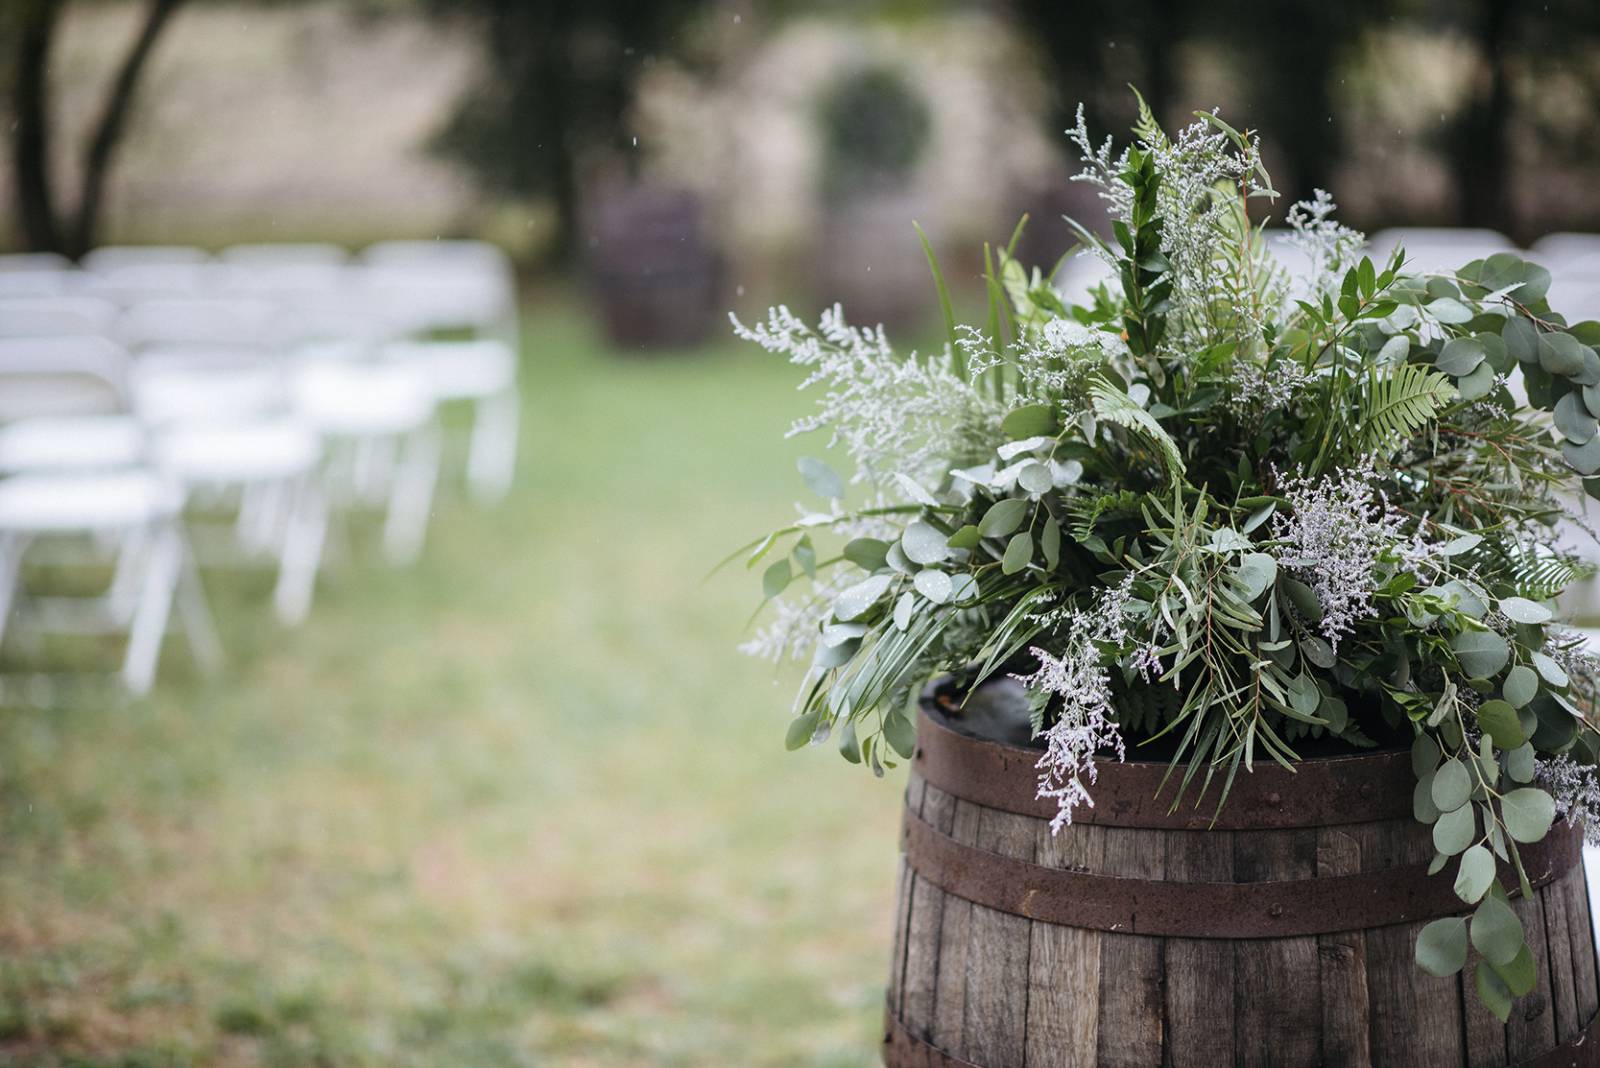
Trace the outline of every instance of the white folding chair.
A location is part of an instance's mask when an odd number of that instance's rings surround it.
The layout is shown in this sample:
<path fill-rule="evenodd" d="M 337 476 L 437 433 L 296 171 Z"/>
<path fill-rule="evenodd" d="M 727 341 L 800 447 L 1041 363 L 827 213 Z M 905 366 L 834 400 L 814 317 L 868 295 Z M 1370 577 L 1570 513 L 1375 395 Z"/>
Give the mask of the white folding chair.
<path fill-rule="evenodd" d="M 210 260 L 209 254 L 197 247 L 169 245 L 118 245 L 97 247 L 82 256 L 81 266 L 88 271 L 102 274 L 132 267 L 184 265 L 202 264 Z"/>
<path fill-rule="evenodd" d="M 1555 232 L 1543 236 L 1533 243 L 1530 250 L 1539 261 L 1552 264 L 1600 256 L 1600 233 L 1574 232 Z"/>
<path fill-rule="evenodd" d="M 24 252 L 16 253 L 0 254 L 0 273 L 25 272 L 30 273 L 52 272 L 58 273 L 74 271 L 74 265 L 70 259 L 57 253 L 49 252 Z"/>
<path fill-rule="evenodd" d="M 110 336 L 119 313 L 117 305 L 99 298 L 77 295 L 9 297 L 0 292 L 0 337 L 43 337 L 65 335 L 87 335 Z"/>
<path fill-rule="evenodd" d="M 78 291 L 126 306 L 154 300 L 195 298 L 206 295 L 215 285 L 217 266 L 206 262 L 156 262 L 115 267 L 99 271 L 85 271 L 78 283 Z"/>
<path fill-rule="evenodd" d="M 125 354 L 101 337 L 0 340 L 0 396 L 7 404 L 0 418 L 21 416 L 0 426 L 0 470 L 14 476 L 0 481 L 0 638 L 10 622 L 31 633 L 54 631 L 128 634 L 121 678 L 133 693 L 146 693 L 152 683 L 171 608 L 175 601 L 197 662 L 209 670 L 221 654 L 188 549 L 176 519 L 182 504 L 182 491 L 169 480 L 139 466 L 144 454 L 142 427 L 121 412 L 126 399 Z M 114 572 L 105 593 L 74 597 L 37 594 L 22 590 L 24 558 L 66 545 L 86 543 L 94 550 L 94 561 L 109 560 Z M 82 562 L 82 553 L 66 558 L 57 553 L 52 559 Z"/>
<path fill-rule="evenodd" d="M 329 358 L 330 350 L 324 347 L 322 357 L 302 355 L 291 373 L 296 410 L 321 431 L 329 451 L 329 476 L 342 501 L 355 505 L 383 503 L 385 514 L 383 538 L 386 555 L 394 563 L 408 563 L 421 554 L 438 474 L 441 442 L 436 418 L 434 385 L 424 369 L 399 363 Z"/>
<path fill-rule="evenodd" d="M 259 346 L 265 350 L 275 344 L 282 309 L 270 301 L 245 297 L 195 297 L 142 301 L 128 307 L 116 324 L 117 337 L 132 350 L 154 345 Z"/>
<path fill-rule="evenodd" d="M 292 413 L 283 364 L 258 349 L 194 345 L 147 348 L 133 365 L 130 386 L 134 408 L 151 428 L 153 466 L 182 484 L 194 503 L 231 506 L 227 550 L 203 540 L 204 563 L 227 566 L 270 558 L 277 570 L 273 605 L 285 624 L 300 623 L 309 613 L 327 531 L 328 513 L 319 470 L 323 444 L 315 427 Z M 195 538 L 204 539 L 215 527 L 192 514 L 190 526 Z"/>
<path fill-rule="evenodd" d="M 349 252 L 343 247 L 330 243 L 296 242 L 277 243 L 250 243 L 234 245 L 224 249 L 217 258 L 230 265 L 271 268 L 289 266 L 337 266 L 345 264 L 349 259 Z"/>
<path fill-rule="evenodd" d="M 69 293 L 75 276 L 65 271 L 52 269 L 34 270 L 22 269 L 0 270 L 0 298 L 55 298 Z"/>
<path fill-rule="evenodd" d="M 1390 228 L 1372 235 L 1369 240 L 1369 255 L 1375 264 L 1383 265 L 1396 246 L 1404 247 L 1406 258 L 1406 270 L 1416 272 L 1451 272 L 1474 260 L 1503 251 L 1517 251 L 1517 246 L 1504 235 L 1492 230 L 1468 228 L 1416 228 Z"/>
<path fill-rule="evenodd" d="M 425 368 L 440 402 L 465 401 L 475 406 L 466 469 L 468 485 L 482 501 L 499 500 L 509 489 L 515 466 L 520 400 L 516 386 L 518 333 L 513 278 L 508 260 L 500 250 L 479 242 L 397 243 L 378 244 L 365 252 L 367 298 L 391 333 L 411 339 L 385 348 L 385 355 Z M 426 336 L 453 330 L 471 331 L 472 340 L 443 340 Z"/>

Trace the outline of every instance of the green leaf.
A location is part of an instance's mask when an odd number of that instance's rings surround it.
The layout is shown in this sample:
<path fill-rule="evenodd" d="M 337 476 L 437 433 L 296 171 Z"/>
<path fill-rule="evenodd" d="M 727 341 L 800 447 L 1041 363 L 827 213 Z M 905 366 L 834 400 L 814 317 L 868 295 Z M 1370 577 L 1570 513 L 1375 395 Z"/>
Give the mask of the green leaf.
<path fill-rule="evenodd" d="M 1541 652 L 1535 652 L 1531 658 L 1533 665 L 1544 680 L 1552 686 L 1558 688 L 1565 688 L 1569 683 L 1569 678 L 1565 670 L 1552 658 Z"/>
<path fill-rule="evenodd" d="M 1476 824 L 1475 805 L 1464 804 L 1452 811 L 1444 811 L 1433 825 L 1432 836 L 1435 849 L 1442 854 L 1453 856 L 1465 850 L 1473 841 L 1476 836 Z"/>
<path fill-rule="evenodd" d="M 1479 903 L 1470 921 L 1469 930 L 1471 943 L 1487 960 L 1499 965 L 1510 965 L 1523 946 L 1524 934 L 1521 922 L 1508 904 L 1497 896 L 1489 895 Z"/>
<path fill-rule="evenodd" d="M 1028 511 L 1030 504 L 1026 499 L 1010 498 L 997 502 L 988 509 L 978 524 L 981 535 L 988 537 L 1003 537 L 1012 533 L 1020 526 Z"/>
<path fill-rule="evenodd" d="M 1523 787 L 1503 795 L 1500 801 L 1501 818 L 1510 837 L 1519 843 L 1530 843 L 1540 841 L 1545 837 L 1555 817 L 1555 805 L 1550 794 L 1535 787 Z"/>
<path fill-rule="evenodd" d="M 1600 425 L 1589 411 L 1580 394 L 1575 392 L 1563 395 L 1557 402 L 1553 410 L 1553 422 L 1566 440 L 1576 445 L 1581 445 L 1594 438 Z"/>
<path fill-rule="evenodd" d="M 1475 967 L 1475 985 L 1480 1001 L 1503 1025 L 1508 1021 L 1512 1006 L 1512 998 L 1508 989 L 1487 961 L 1480 961 Z"/>
<path fill-rule="evenodd" d="M 883 733 L 890 746 L 904 759 L 910 759 L 915 751 L 916 745 L 916 729 L 903 709 L 896 709 L 884 719 Z"/>
<path fill-rule="evenodd" d="M 1512 997 L 1523 997 L 1530 993 L 1537 984 L 1538 972 L 1535 958 L 1526 942 L 1509 965 L 1500 965 L 1487 961 L 1495 974 L 1505 985 Z"/>
<path fill-rule="evenodd" d="M 970 550 L 976 547 L 981 539 L 981 532 L 977 526 L 969 524 L 961 527 L 952 534 L 948 540 L 948 546 L 954 549 Z"/>
<path fill-rule="evenodd" d="M 1040 547 L 1048 570 L 1053 571 L 1058 567 L 1061 535 L 1060 526 L 1053 517 L 1047 517 L 1043 526 Z"/>
<path fill-rule="evenodd" d="M 1506 755 L 1506 772 L 1511 779 L 1520 783 L 1528 783 L 1532 781 L 1536 773 L 1535 750 L 1531 743 L 1526 743 Z"/>
<path fill-rule="evenodd" d="M 931 244 L 919 224 L 913 221 L 913 226 L 917 233 L 930 268 L 934 281 L 947 334 L 947 342 L 958 362 L 961 358 L 960 338 L 957 332 L 954 311 L 949 291 Z"/>
<path fill-rule="evenodd" d="M 1471 774 L 1466 766 L 1459 758 L 1451 757 L 1436 771 L 1433 782 L 1431 796 L 1436 807 L 1442 812 L 1454 811 L 1465 805 L 1472 789 Z"/>
<path fill-rule="evenodd" d="M 1028 405 L 1013 409 L 1002 418 L 1000 428 L 1008 440 L 1019 440 L 1040 436 L 1053 436 L 1060 430 L 1055 405 L 1042 403 Z"/>
<path fill-rule="evenodd" d="M 1525 665 L 1515 665 L 1507 674 L 1502 687 L 1502 692 L 1506 701 L 1515 708 L 1522 708 L 1537 695 L 1539 683 L 1537 674 L 1533 669 Z"/>
<path fill-rule="evenodd" d="M 1426 305 L 1424 310 L 1430 314 L 1441 323 L 1456 325 L 1467 323 L 1472 319 L 1472 312 L 1458 301 L 1449 297 L 1442 297 L 1432 301 Z"/>
<path fill-rule="evenodd" d="M 1499 749 L 1507 751 L 1515 749 L 1523 745 L 1526 739 L 1515 708 L 1506 701 L 1496 699 L 1484 702 L 1477 710 L 1477 718 L 1481 728 Z"/>
<path fill-rule="evenodd" d="M 1470 679 L 1487 678 L 1497 674 L 1504 668 L 1510 656 L 1510 647 L 1506 639 L 1493 631 L 1481 630 L 1466 630 L 1458 633 L 1450 643 L 1459 663 Z"/>
<path fill-rule="evenodd" d="M 816 580 L 816 555 L 814 546 L 808 534 L 800 538 L 791 551 L 792 556 L 809 578 Z"/>
<path fill-rule="evenodd" d="M 1156 448 L 1163 460 L 1168 474 L 1173 480 L 1184 474 L 1185 466 L 1176 444 L 1168 433 L 1153 417 L 1126 394 L 1102 378 L 1090 383 L 1089 390 L 1091 405 L 1095 415 L 1104 421 L 1118 425 L 1145 439 Z"/>
<path fill-rule="evenodd" d="M 1277 566 L 1274 557 L 1264 553 L 1250 552 L 1241 557 L 1234 571 L 1234 577 L 1239 583 L 1246 601 L 1253 602 L 1268 590 L 1276 580 Z"/>
<path fill-rule="evenodd" d="M 803 747 L 810 742 L 815 733 L 821 714 L 820 710 L 815 709 L 792 720 L 787 729 L 785 737 L 785 747 L 792 751 Z"/>
<path fill-rule="evenodd" d="M 1424 733 L 1418 735 L 1411 748 L 1411 762 L 1414 775 L 1419 779 L 1437 769 L 1442 754 L 1438 745 L 1431 735 Z"/>
<path fill-rule="evenodd" d="M 1417 965 L 1426 973 L 1442 978 L 1454 975 L 1464 967 L 1468 956 L 1468 934 L 1465 920 L 1460 917 L 1450 917 L 1429 922 L 1419 934 L 1416 945 L 1415 958 Z"/>
<path fill-rule="evenodd" d="M 833 607 L 835 617 L 842 622 L 849 622 L 867 613 L 887 592 L 892 580 L 891 575 L 875 575 L 845 589 L 836 597 Z"/>
<path fill-rule="evenodd" d="M 1457 391 L 1448 377 L 1416 364 L 1400 364 L 1374 368 L 1369 371 L 1361 401 L 1361 422 L 1363 438 L 1369 446 L 1406 438 L 1420 431 L 1434 416 L 1454 399 Z"/>
<path fill-rule="evenodd" d="M 1431 791 L 1434 773 L 1430 772 L 1419 778 L 1413 793 L 1413 814 L 1417 822 L 1427 825 L 1434 823 L 1442 814 L 1432 800 Z"/>
<path fill-rule="evenodd" d="M 859 743 L 853 721 L 846 721 L 840 731 L 838 746 L 840 754 L 851 763 L 859 765 L 862 760 Z"/>
<path fill-rule="evenodd" d="M 1458 378 L 1470 373 L 1486 360 L 1486 354 L 1483 344 L 1475 338 L 1463 336 L 1452 339 L 1445 344 L 1435 362 L 1436 367 L 1442 372 Z"/>
<path fill-rule="evenodd" d="M 908 525 L 901 538 L 901 549 L 910 561 L 922 565 L 939 563 L 948 558 L 949 554 L 948 542 L 946 536 L 925 521 L 917 520 Z"/>
<path fill-rule="evenodd" d="M 889 544 L 879 539 L 863 537 L 851 540 L 844 548 L 842 555 L 848 560 L 869 573 L 885 566 Z"/>
<path fill-rule="evenodd" d="M 1458 379 L 1456 384 L 1461 400 L 1468 402 L 1479 400 L 1489 395 L 1495 387 L 1497 380 L 1494 368 L 1486 361 L 1466 375 Z"/>
<path fill-rule="evenodd" d="M 943 571 L 928 569 L 919 572 L 913 579 L 913 584 L 917 592 L 930 601 L 936 604 L 944 604 L 949 600 L 953 587 L 951 576 Z"/>
<path fill-rule="evenodd" d="M 1508 350 L 1520 363 L 1535 363 L 1538 359 L 1538 334 L 1532 323 L 1522 315 L 1515 315 L 1508 318 L 1501 331 L 1501 336 Z"/>
<path fill-rule="evenodd" d="M 824 461 L 815 457 L 803 456 L 797 462 L 797 466 L 807 485 L 818 496 L 829 499 L 843 498 L 845 492 L 844 483 L 838 474 Z"/>
<path fill-rule="evenodd" d="M 791 568 L 789 560 L 785 558 L 777 561 L 769 566 L 763 574 L 763 590 L 764 598 L 769 600 L 778 596 L 785 590 L 791 580 Z"/>
<path fill-rule="evenodd" d="M 1461 855 L 1454 890 L 1458 897 L 1469 904 L 1476 904 L 1484 895 L 1495 878 L 1496 866 L 1492 853 L 1482 845 L 1473 845 Z"/>
<path fill-rule="evenodd" d="M 1539 339 L 1538 358 L 1540 366 L 1551 374 L 1566 377 L 1581 373 L 1584 367 L 1584 346 L 1568 333 L 1552 332 L 1541 335 Z"/>
<path fill-rule="evenodd" d="M 1023 531 L 1016 534 L 1010 539 L 1002 558 L 1002 573 L 1008 575 L 1014 574 L 1024 569 L 1030 562 L 1033 552 L 1033 539 L 1029 532 Z"/>
<path fill-rule="evenodd" d="M 893 612 L 893 620 L 896 627 L 901 631 L 908 630 L 914 617 L 916 606 L 916 596 L 908 590 L 897 599 Z"/>
<path fill-rule="evenodd" d="M 1539 625 L 1550 622 L 1554 619 L 1554 613 L 1544 605 L 1521 597 L 1506 597 L 1499 601 L 1500 610 L 1515 622 L 1530 625 Z"/>

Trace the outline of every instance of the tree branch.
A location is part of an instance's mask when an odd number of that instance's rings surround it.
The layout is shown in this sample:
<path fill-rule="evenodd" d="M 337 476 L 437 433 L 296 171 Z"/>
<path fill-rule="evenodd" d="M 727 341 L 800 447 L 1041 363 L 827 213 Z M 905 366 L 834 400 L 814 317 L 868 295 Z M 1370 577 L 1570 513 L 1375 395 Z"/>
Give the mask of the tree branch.
<path fill-rule="evenodd" d="M 12 142 L 13 191 L 18 220 L 26 246 L 33 251 L 62 251 L 62 236 L 57 220 L 50 176 L 50 134 L 48 100 L 48 62 L 60 8 L 59 0 L 31 0 L 16 11 L 20 28 L 16 39 L 11 97 L 13 117 Z"/>

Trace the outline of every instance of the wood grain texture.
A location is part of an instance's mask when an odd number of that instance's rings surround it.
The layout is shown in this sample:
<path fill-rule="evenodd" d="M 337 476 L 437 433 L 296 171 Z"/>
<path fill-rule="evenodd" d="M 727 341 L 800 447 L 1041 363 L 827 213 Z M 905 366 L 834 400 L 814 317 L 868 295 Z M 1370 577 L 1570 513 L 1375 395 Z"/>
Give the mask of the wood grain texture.
<path fill-rule="evenodd" d="M 1250 940 L 1235 942 L 1234 1008 L 1237 1030 L 1243 1036 L 1272 1034 L 1272 1042 L 1241 1042 L 1234 1063 L 1247 1068 L 1270 1068 L 1316 1064 L 1321 1052 L 1322 1013 L 1318 943 L 1315 935 L 1292 938 Z M 1316 869 L 1318 832 L 1313 829 L 1236 833 L 1234 847 L 1234 882 L 1260 882 L 1313 877 Z"/>
<path fill-rule="evenodd" d="M 1571 910 L 1567 890 L 1572 872 L 1538 891 L 1544 916 L 1543 930 L 1533 935 L 1544 939 L 1549 967 L 1556 1043 L 1569 1042 L 1583 1032 L 1588 1021 L 1579 1017 L 1572 945 L 1569 927 Z"/>
<path fill-rule="evenodd" d="M 1097 1064 L 1111 1068 L 1140 1068 L 1161 1063 L 1164 1035 L 1164 938 L 1104 933 L 1100 941 Z M 1104 871 L 1109 874 L 1154 879 L 1165 875 L 1165 832 L 1161 831 L 1109 827 L 1104 846 Z"/>
<path fill-rule="evenodd" d="M 1329 1068 L 1354 1068 L 1371 1063 L 1369 1007 L 1365 932 L 1355 931 L 1321 936 L 1317 938 L 1322 1016 L 1322 1063 Z M 1362 872 L 1362 858 L 1359 840 L 1343 828 L 1331 827 L 1318 830 L 1315 873 L 1320 877 Z"/>
<path fill-rule="evenodd" d="M 886 989 L 886 1000 L 890 1010 L 898 1017 L 903 1017 L 903 986 L 908 928 L 912 916 L 911 899 L 917 876 L 907 863 L 902 852 L 899 862 L 896 895 L 896 909 L 892 938 L 889 978 Z M 920 814 L 925 790 L 922 777 L 913 769 L 909 775 L 904 800 L 905 814 Z"/>
<path fill-rule="evenodd" d="M 939 887 L 919 876 L 914 880 L 910 901 L 910 914 L 907 931 L 900 1019 L 908 1030 L 918 1038 L 931 1041 L 935 1007 L 938 958 L 941 946 L 941 929 L 944 911 L 945 894 Z M 953 825 L 955 800 L 952 796 L 931 786 L 925 786 L 921 812 L 922 818 L 943 833 L 950 833 Z"/>
<path fill-rule="evenodd" d="M 979 905 L 972 905 L 969 922 L 964 1029 L 964 1057 L 982 1065 L 1022 1063 L 1025 1056 L 1031 924 L 1028 919 Z M 1035 853 L 1036 819 L 983 807 L 978 820 L 977 845 L 997 854 L 1033 862 Z"/>
<path fill-rule="evenodd" d="M 1578 1010 L 1581 1017 L 1588 1019 L 1600 1011 L 1600 961 L 1597 956 L 1587 879 L 1581 865 L 1567 876 L 1570 881 L 1568 892 L 1571 920 L 1570 924 L 1571 948 L 1575 960 L 1574 975 Z"/>
<path fill-rule="evenodd" d="M 946 895 L 941 919 L 933 1018 L 929 1039 L 941 1049 L 953 1052 L 965 1049 L 964 1035 L 967 965 L 973 904 L 952 895 Z M 957 798 L 954 803 L 950 834 L 959 842 L 975 846 L 981 807 Z"/>
<path fill-rule="evenodd" d="M 1096 1064 L 1098 1034 L 1101 932 L 1037 922 L 1031 925 L 1025 1065 L 1029 1068 L 1077 1068 Z M 1065 828 L 1053 835 L 1047 821 L 1040 821 L 1036 823 L 1036 863 L 1053 868 L 1103 871 L 1106 828 L 1084 824 Z"/>
<path fill-rule="evenodd" d="M 1234 1063 L 1237 1045 L 1234 1001 L 1226 994 L 1234 988 L 1234 953 L 1232 944 L 1223 940 L 1171 938 L 1165 939 L 1165 1021 L 1162 1064 L 1175 1068 L 1207 1068 L 1212 1065 Z M 1229 882 L 1233 877 L 1234 831 L 1202 832 L 1166 831 L 1165 878 L 1175 881 Z"/>

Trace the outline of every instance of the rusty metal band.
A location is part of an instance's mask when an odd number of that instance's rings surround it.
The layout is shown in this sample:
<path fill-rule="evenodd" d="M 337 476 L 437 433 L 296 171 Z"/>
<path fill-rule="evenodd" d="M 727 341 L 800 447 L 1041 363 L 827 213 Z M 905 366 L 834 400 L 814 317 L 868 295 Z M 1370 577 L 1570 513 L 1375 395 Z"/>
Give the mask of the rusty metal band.
<path fill-rule="evenodd" d="M 1167 762 L 1100 762 L 1092 790 L 1093 806 L 1076 809 L 1073 821 L 1132 828 L 1187 830 L 1220 829 L 1281 829 L 1367 822 L 1411 816 L 1414 780 L 1408 751 L 1303 761 L 1293 773 L 1268 760 L 1258 761 L 1253 772 L 1238 772 L 1221 812 L 1216 811 L 1221 784 L 1215 782 L 1202 799 L 1198 780 L 1190 786 L 1178 811 L 1170 811 L 1183 768 L 1169 775 Z M 1013 813 L 1049 820 L 1055 813 L 1055 802 L 1035 797 L 1040 752 L 971 737 L 946 726 L 923 707 L 919 719 L 915 766 L 928 784 L 964 800 Z"/>
<path fill-rule="evenodd" d="M 885 1068 L 983 1068 L 972 1062 L 953 1056 L 911 1033 L 890 1010 L 886 1007 L 882 1059 Z M 1512 1068 L 1600 1068 L 1600 1013 L 1596 1013 L 1580 1036 L 1543 1054 L 1516 1063 Z"/>
<path fill-rule="evenodd" d="M 1466 911 L 1447 876 L 1428 876 L 1425 863 L 1363 873 L 1265 882 L 1181 882 L 1124 877 L 1045 867 L 964 844 L 939 831 L 912 812 L 905 813 L 905 860 L 921 877 L 959 898 L 1018 916 L 1054 924 L 1128 934 L 1218 939 L 1276 938 L 1352 931 L 1434 919 Z M 1521 847 L 1520 855 L 1532 887 L 1539 888 L 1570 870 L 1581 858 L 1581 830 L 1559 821 L 1542 842 Z"/>
<path fill-rule="evenodd" d="M 882 1058 L 885 1068 L 981 1068 L 972 1062 L 953 1056 L 911 1033 L 895 1015 L 891 1008 L 886 1006 Z"/>
<path fill-rule="evenodd" d="M 1600 1013 L 1596 1013 L 1582 1033 L 1572 1040 L 1561 1044 L 1546 1053 L 1518 1062 L 1513 1068 L 1600 1068 Z"/>

